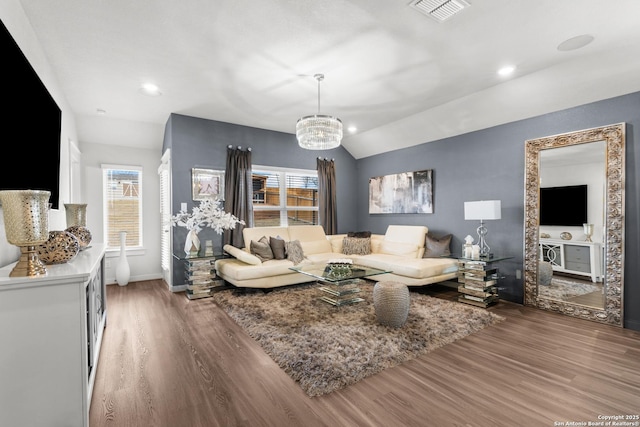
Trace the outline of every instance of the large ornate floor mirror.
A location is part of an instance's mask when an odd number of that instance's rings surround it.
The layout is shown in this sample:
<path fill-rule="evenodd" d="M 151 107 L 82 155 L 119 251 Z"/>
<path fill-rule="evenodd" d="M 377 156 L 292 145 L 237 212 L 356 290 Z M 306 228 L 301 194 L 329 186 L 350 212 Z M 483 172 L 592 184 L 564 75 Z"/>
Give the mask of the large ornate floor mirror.
<path fill-rule="evenodd" d="M 525 267 L 524 304 L 580 318 L 623 327 L 622 309 L 624 246 L 624 228 L 625 122 L 601 127 L 534 139 L 525 141 L 525 208 L 524 215 L 525 247 L 524 261 Z"/>

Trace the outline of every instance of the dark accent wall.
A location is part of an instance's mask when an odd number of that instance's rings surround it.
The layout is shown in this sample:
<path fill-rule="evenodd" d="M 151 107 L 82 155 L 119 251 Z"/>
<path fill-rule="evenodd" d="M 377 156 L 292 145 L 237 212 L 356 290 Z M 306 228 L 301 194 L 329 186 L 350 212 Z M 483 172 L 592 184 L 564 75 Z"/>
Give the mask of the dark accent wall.
<path fill-rule="evenodd" d="M 512 255 L 514 259 L 500 263 L 501 272 L 506 276 L 500 285 L 500 297 L 513 302 L 523 303 L 523 280 L 516 277 L 516 270 L 523 270 L 524 227 L 524 142 L 530 139 L 623 122 L 627 123 L 626 131 L 625 234 L 625 255 L 623 309 L 625 327 L 640 330 L 640 265 L 637 261 L 640 255 L 640 197 L 638 169 L 640 162 L 640 144 L 634 130 L 640 127 L 640 92 L 630 94 L 532 118 L 358 160 L 357 192 L 358 228 L 380 233 L 390 224 L 426 225 L 435 236 L 453 233 L 452 250 L 458 254 L 465 235 L 470 234 L 477 240 L 477 222 L 464 220 L 463 205 L 465 201 L 498 199 L 502 201 L 502 220 L 485 222 L 488 229 L 487 241 L 494 253 Z M 368 181 L 371 177 L 423 169 L 433 169 L 434 191 L 434 214 L 368 214 Z"/>
<path fill-rule="evenodd" d="M 496 254 L 512 255 L 513 259 L 500 263 L 501 272 L 507 277 L 501 282 L 501 298 L 518 303 L 523 303 L 523 280 L 515 275 L 523 270 L 524 166 L 524 140 L 618 123 L 626 122 L 625 247 L 624 292 L 623 298 L 625 327 L 640 331 L 640 264 L 636 261 L 640 254 L 640 189 L 637 168 L 640 163 L 640 144 L 634 130 L 640 127 L 640 92 L 610 99 L 437 141 L 357 160 L 342 148 L 320 152 L 299 149 L 294 135 L 173 114 L 169 119 L 163 150 L 172 147 L 173 211 L 178 212 L 181 202 L 187 202 L 190 210 L 193 205 L 191 198 L 191 167 L 224 169 L 227 145 L 253 147 L 253 164 L 315 170 L 317 156 L 336 158 L 339 233 L 361 229 L 383 234 L 389 224 L 426 225 L 435 237 L 453 233 L 452 250 L 458 254 L 465 235 L 470 234 L 476 239 L 477 222 L 464 220 L 463 205 L 465 201 L 499 199 L 502 203 L 502 220 L 487 222 L 489 245 Z M 433 168 L 434 196 L 434 214 L 368 214 L 368 181 L 371 177 Z M 174 253 L 181 253 L 186 230 L 174 227 Z M 174 279 L 177 271 L 181 272 L 181 265 L 174 263 Z"/>
<path fill-rule="evenodd" d="M 356 229 L 356 201 L 353 196 L 356 192 L 356 160 L 342 147 L 325 151 L 313 151 L 299 148 L 295 135 L 175 114 L 172 113 L 165 127 L 165 135 L 163 145 L 163 154 L 167 148 L 171 148 L 172 202 L 172 213 L 179 212 L 181 203 L 186 203 L 189 212 L 193 206 L 191 183 L 191 169 L 195 167 L 208 169 L 225 170 L 227 146 L 251 147 L 253 165 L 269 166 L 299 169 L 316 170 L 316 161 L 318 157 L 335 159 L 336 168 L 338 216 L 338 228 L 340 233 Z M 183 247 L 187 231 L 181 227 L 173 227 L 173 253 L 180 256 L 184 255 Z M 203 246 L 205 240 L 212 240 L 215 252 L 221 251 L 222 237 L 211 230 L 204 230 L 198 234 Z M 183 266 L 179 260 L 174 260 L 173 269 L 174 286 L 184 282 Z"/>

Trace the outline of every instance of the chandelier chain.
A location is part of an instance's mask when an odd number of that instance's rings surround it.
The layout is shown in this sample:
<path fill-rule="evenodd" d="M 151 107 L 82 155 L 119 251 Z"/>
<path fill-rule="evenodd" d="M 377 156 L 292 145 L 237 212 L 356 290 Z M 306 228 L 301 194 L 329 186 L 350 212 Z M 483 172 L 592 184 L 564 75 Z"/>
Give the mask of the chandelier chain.
<path fill-rule="evenodd" d="M 320 114 L 320 82 L 324 79 L 324 75 L 322 74 L 315 74 L 314 77 L 317 81 L 318 91 L 318 99 L 317 101 L 318 107 L 317 106 L 318 114 Z"/>

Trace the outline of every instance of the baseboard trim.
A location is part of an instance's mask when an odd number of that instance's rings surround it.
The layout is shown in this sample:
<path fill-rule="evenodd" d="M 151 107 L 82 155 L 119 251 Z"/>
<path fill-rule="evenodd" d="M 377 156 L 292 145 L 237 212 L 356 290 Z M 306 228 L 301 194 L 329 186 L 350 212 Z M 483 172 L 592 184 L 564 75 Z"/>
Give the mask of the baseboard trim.
<path fill-rule="evenodd" d="M 143 275 L 131 276 L 129 282 L 145 281 L 150 280 L 154 280 L 161 279 L 163 278 L 162 274 L 146 274 L 148 275 Z M 107 285 L 110 285 L 117 284 L 116 278 L 114 277 L 110 277 L 112 278 L 106 278 L 105 281 Z"/>
<path fill-rule="evenodd" d="M 640 321 L 625 321 L 624 324 L 624 328 L 633 330 L 640 331 Z"/>

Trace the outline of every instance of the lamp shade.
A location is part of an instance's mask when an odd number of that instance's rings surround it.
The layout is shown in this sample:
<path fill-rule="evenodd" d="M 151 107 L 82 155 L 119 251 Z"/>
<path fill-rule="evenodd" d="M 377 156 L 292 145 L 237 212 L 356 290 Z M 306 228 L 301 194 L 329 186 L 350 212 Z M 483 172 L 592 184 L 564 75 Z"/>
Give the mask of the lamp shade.
<path fill-rule="evenodd" d="M 465 220 L 496 220 L 501 219 L 501 200 L 490 200 L 488 201 L 473 201 L 464 203 L 464 210 Z"/>

